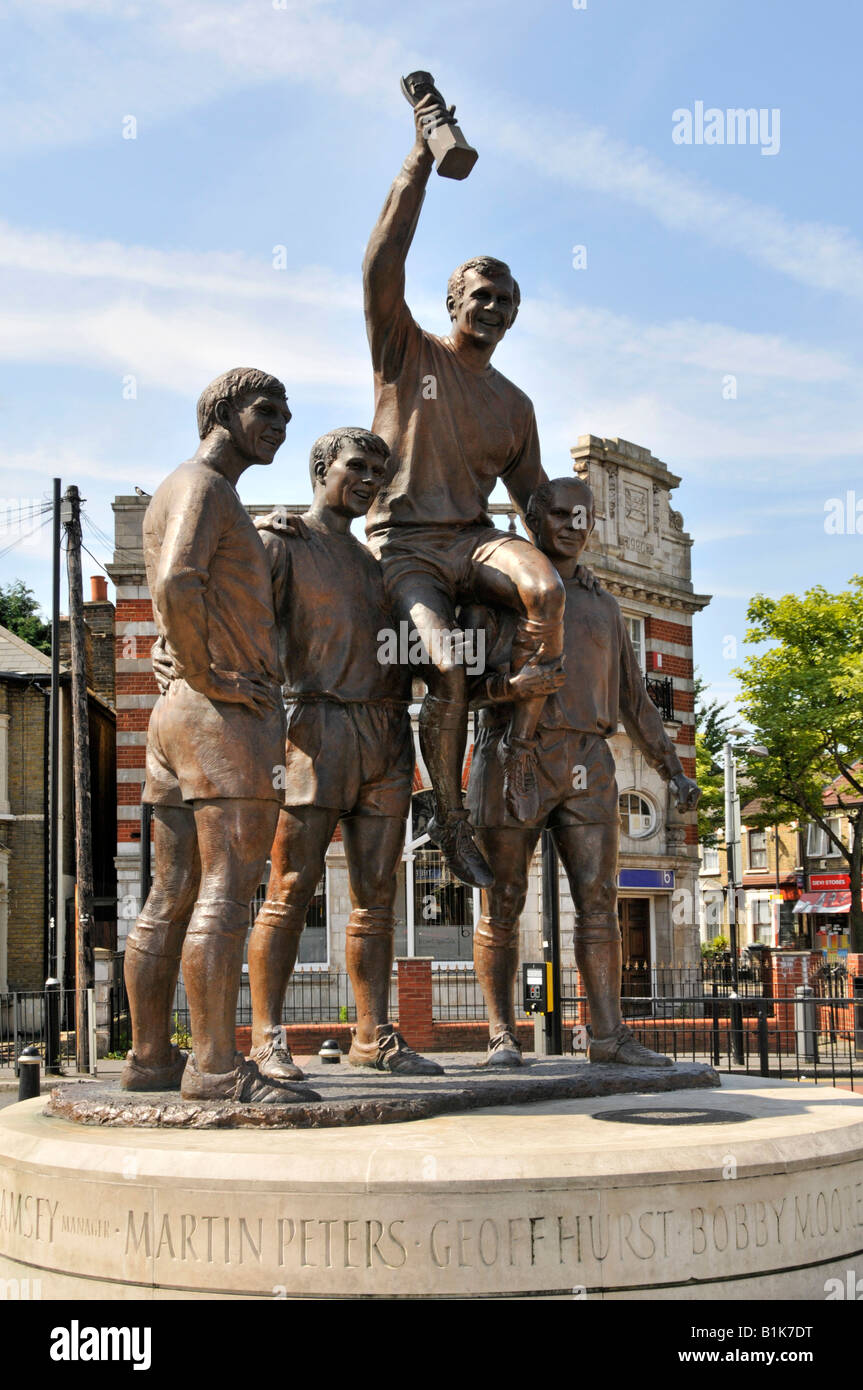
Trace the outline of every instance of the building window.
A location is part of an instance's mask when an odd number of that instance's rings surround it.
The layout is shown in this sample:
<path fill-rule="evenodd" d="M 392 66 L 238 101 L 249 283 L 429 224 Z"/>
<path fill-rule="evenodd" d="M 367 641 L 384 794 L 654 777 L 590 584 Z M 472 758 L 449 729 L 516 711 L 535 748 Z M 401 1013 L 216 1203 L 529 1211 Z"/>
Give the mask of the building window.
<path fill-rule="evenodd" d="M 809 824 L 807 840 L 807 855 L 814 858 L 823 858 L 837 856 L 841 853 L 829 838 L 824 828 L 814 822 Z M 827 823 L 835 835 L 841 840 L 841 821 L 839 817 L 829 817 Z"/>
<path fill-rule="evenodd" d="M 720 871 L 720 852 L 718 847 L 701 845 L 701 865 L 703 872 L 710 874 L 718 874 Z"/>
<path fill-rule="evenodd" d="M 634 839 L 647 837 L 654 831 L 656 824 L 656 815 L 654 807 L 643 795 L 635 792 L 626 792 L 619 797 L 619 807 L 623 833 Z"/>
<path fill-rule="evenodd" d="M 644 675 L 646 671 L 645 646 L 645 623 L 642 617 L 623 615 L 626 628 L 636 655 L 640 669 Z"/>
<path fill-rule="evenodd" d="M 767 870 L 767 830 L 757 830 L 753 829 L 748 831 L 748 861 L 750 870 Z"/>
<path fill-rule="evenodd" d="M 754 899 L 751 905 L 751 917 L 753 936 L 753 940 L 759 943 L 769 945 L 773 945 L 773 905 L 769 897 L 762 896 Z"/>

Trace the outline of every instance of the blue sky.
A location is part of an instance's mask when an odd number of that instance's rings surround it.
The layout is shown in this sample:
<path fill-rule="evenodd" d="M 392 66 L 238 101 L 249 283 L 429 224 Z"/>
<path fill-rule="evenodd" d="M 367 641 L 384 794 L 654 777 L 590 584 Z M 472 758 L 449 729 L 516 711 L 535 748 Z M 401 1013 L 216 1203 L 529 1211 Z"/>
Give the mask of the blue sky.
<path fill-rule="evenodd" d="M 370 423 L 371 389 L 358 277 L 366 237 L 413 135 L 398 76 L 420 66 L 433 72 L 481 159 L 465 184 L 433 178 L 408 268 L 408 302 L 428 329 L 445 332 L 445 278 L 459 261 L 484 251 L 509 260 L 522 286 L 523 311 L 494 361 L 534 398 L 548 472 L 567 472 L 570 446 L 583 433 L 623 437 L 649 448 L 684 479 L 675 500 L 693 537 L 694 586 L 715 598 L 696 622 L 696 663 L 722 699 L 731 697 L 732 636 L 740 659 L 749 595 L 843 587 L 863 567 L 859 535 L 825 533 L 825 502 L 862 489 L 860 388 L 863 248 L 860 237 L 859 62 L 863 25 L 855 0 L 726 0 L 721 6 L 682 0 L 587 0 L 583 10 L 566 0 L 385 4 L 375 0 L 147 0 L 5 0 L 0 118 L 0 497 L 8 506 L 49 495 L 52 475 L 79 484 L 92 520 L 112 534 L 111 497 L 154 485 L 195 448 L 194 403 L 203 384 L 230 365 L 260 365 L 285 379 L 294 418 L 274 467 L 245 474 L 240 490 L 249 503 L 305 498 L 309 443 L 337 423 Z M 704 107 L 779 110 L 779 152 L 766 156 L 758 145 L 674 143 L 674 111 Z M 19 576 L 49 601 L 49 528 L 0 557 L 0 584 Z M 587 268 L 573 269 L 573 246 L 587 247 Z M 273 247 L 285 247 L 286 269 L 273 268 Z M 101 560 L 108 554 L 92 534 L 84 540 Z M 736 399 L 722 396 L 726 377 L 736 378 Z M 6 525 L 0 550 L 19 534 Z"/>

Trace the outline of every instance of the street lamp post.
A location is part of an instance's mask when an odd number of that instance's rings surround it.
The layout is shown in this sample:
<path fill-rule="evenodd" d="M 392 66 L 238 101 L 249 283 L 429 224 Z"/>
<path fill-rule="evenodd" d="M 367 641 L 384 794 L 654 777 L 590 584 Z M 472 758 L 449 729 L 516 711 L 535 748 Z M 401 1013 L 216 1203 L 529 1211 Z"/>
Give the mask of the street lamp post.
<path fill-rule="evenodd" d="M 741 855 L 740 832 L 740 805 L 737 791 L 736 764 L 733 747 L 730 739 L 726 739 L 724 751 L 725 833 L 726 846 L 728 889 L 727 894 L 732 993 L 730 1007 L 731 1042 L 732 1056 L 735 1063 L 742 1066 L 744 1060 L 743 1047 L 742 1012 L 739 996 L 737 910 L 737 884 L 743 873 L 739 872 Z"/>
<path fill-rule="evenodd" d="M 738 884 L 742 884 L 741 823 L 739 794 L 737 787 L 737 769 L 732 737 L 746 736 L 746 730 L 729 730 L 724 746 L 725 836 L 726 846 L 728 887 L 727 894 L 732 990 L 730 1013 L 732 1055 L 736 1064 L 742 1065 L 744 1060 L 743 1045 L 742 1009 L 739 996 L 737 894 Z M 746 750 L 748 755 L 761 758 L 769 756 L 768 750 L 762 745 L 752 745 Z"/>

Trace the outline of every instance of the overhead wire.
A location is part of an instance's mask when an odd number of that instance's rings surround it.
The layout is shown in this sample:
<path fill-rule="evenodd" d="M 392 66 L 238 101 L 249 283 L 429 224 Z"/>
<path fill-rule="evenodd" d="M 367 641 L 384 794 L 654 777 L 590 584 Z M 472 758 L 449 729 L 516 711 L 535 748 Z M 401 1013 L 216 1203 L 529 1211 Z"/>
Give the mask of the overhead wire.
<path fill-rule="evenodd" d="M 31 539 L 41 531 L 51 518 L 50 514 L 45 516 L 39 525 L 33 529 L 25 533 L 18 536 L 7 545 L 0 549 L 0 559 L 2 559 L 8 554 L 17 546 L 27 540 Z"/>

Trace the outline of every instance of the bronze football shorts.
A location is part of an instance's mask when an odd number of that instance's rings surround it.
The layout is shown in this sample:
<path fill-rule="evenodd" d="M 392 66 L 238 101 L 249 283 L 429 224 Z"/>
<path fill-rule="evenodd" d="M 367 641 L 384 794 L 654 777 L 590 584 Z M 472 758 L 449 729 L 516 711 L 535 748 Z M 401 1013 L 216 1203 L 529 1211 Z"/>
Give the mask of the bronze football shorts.
<path fill-rule="evenodd" d="M 478 524 L 462 526 L 411 526 L 393 527 L 373 533 L 367 538 L 369 546 L 380 561 L 387 593 L 398 617 L 407 616 L 412 603 L 416 577 L 422 575 L 452 606 L 460 597 L 473 592 L 472 566 L 486 562 L 501 546 L 516 541 L 526 544 L 523 537 Z"/>
<path fill-rule="evenodd" d="M 286 807 L 310 805 L 337 810 L 343 815 L 367 815 L 406 818 L 410 806 L 415 758 L 410 718 L 406 706 L 395 702 L 343 703 L 327 697 L 292 701 L 288 706 L 283 802 Z"/>
<path fill-rule="evenodd" d="M 555 827 L 603 824 L 619 826 L 619 797 L 613 756 L 606 740 L 598 735 L 564 728 L 538 728 L 536 773 L 540 800 L 540 812 L 534 821 L 522 822 L 506 811 L 503 783 L 503 768 L 496 752 L 506 725 L 481 726 L 473 751 L 466 800 L 472 823 L 478 827 L 495 828 L 518 828 L 526 825 Z"/>
<path fill-rule="evenodd" d="M 155 805 L 180 806 L 195 800 L 244 798 L 281 801 L 281 793 L 275 785 L 275 771 L 282 761 L 284 746 L 284 707 L 279 686 L 273 685 L 275 707 L 260 717 L 244 705 L 214 701 L 189 687 L 184 680 L 174 680 L 152 709 L 148 730 L 145 783 L 142 801 Z"/>

